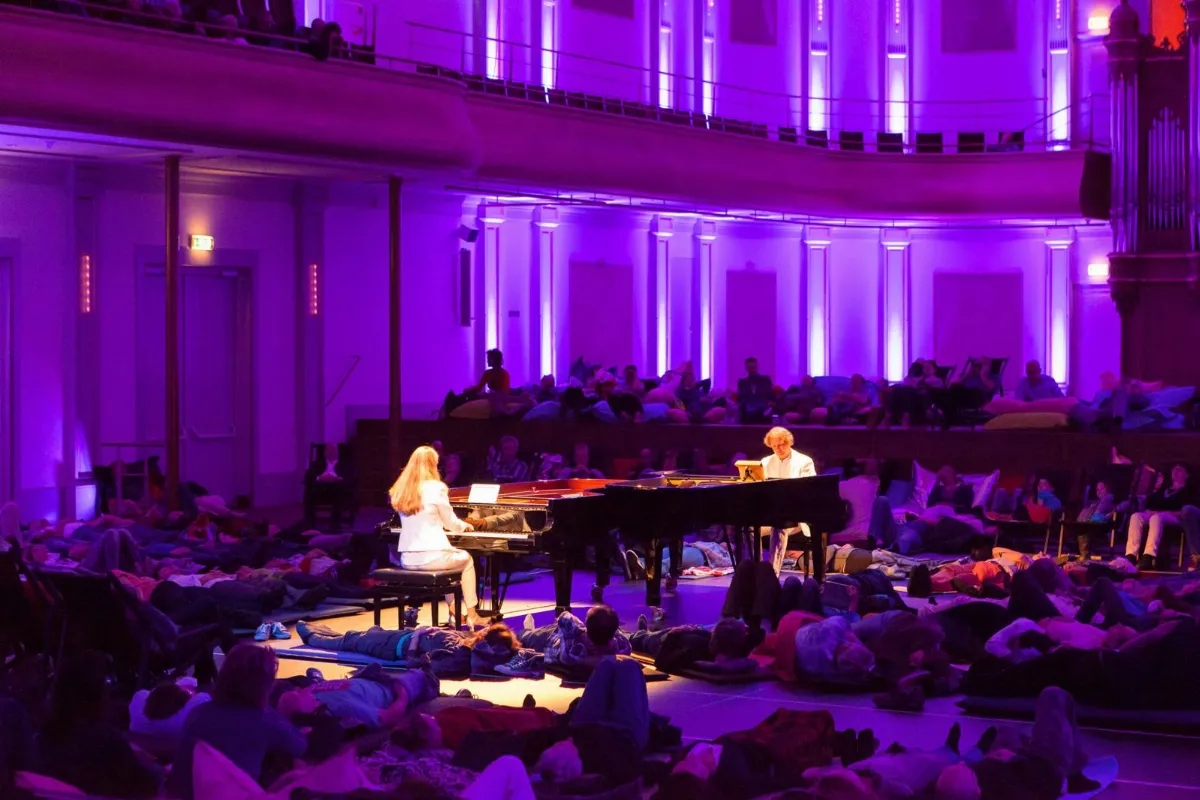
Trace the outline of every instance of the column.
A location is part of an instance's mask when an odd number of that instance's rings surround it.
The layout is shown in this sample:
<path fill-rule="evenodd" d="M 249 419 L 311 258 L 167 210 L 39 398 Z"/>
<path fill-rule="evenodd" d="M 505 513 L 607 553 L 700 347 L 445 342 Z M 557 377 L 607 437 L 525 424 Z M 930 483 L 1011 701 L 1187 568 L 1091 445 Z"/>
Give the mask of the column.
<path fill-rule="evenodd" d="M 165 287 L 165 312 L 166 328 L 164 334 L 165 364 L 165 447 L 166 457 L 165 484 L 166 506 L 168 511 L 179 510 L 180 450 L 181 445 L 179 336 L 179 300 L 180 278 L 179 248 L 180 236 L 180 156 L 168 156 L 165 161 L 164 199 L 165 203 L 164 267 Z"/>
<path fill-rule="evenodd" d="M 297 346 L 295 351 L 297 384 L 297 464 L 309 464 L 309 443 L 326 441 L 325 404 L 328 395 L 335 391 L 336 386 L 325 387 L 322 317 L 324 313 L 323 289 L 324 285 L 324 223 L 328 192 L 326 187 L 305 182 L 297 186 L 294 203 L 294 212 L 297 243 L 296 262 L 297 286 Z"/>
<path fill-rule="evenodd" d="M 402 315 L 401 245 L 402 179 L 396 176 L 388 176 L 388 235 L 389 319 L 389 474 L 397 474 L 406 460 L 401 439 L 402 425 Z"/>
<path fill-rule="evenodd" d="M 1046 372 L 1062 386 L 1067 382 L 1069 374 L 1069 351 L 1071 279 L 1071 248 L 1075 240 L 1074 228 L 1048 228 L 1045 241 L 1047 249 L 1046 274 L 1046 350 L 1044 362 Z"/>
<path fill-rule="evenodd" d="M 1110 31 L 1104 40 L 1109 57 L 1111 125 L 1112 191 L 1112 222 L 1114 234 L 1114 253 L 1132 253 L 1138 250 L 1138 192 L 1139 170 L 1138 79 L 1141 46 L 1138 17 L 1127 1 L 1123 0 L 1110 16 Z"/>
<path fill-rule="evenodd" d="M 540 14 L 535 15 L 531 22 L 536 31 L 534 38 L 538 60 L 538 72 L 540 84 L 547 89 L 555 88 L 557 77 L 557 56 L 559 36 L 557 0 L 533 0 L 540 8 Z"/>
<path fill-rule="evenodd" d="M 505 209 L 499 205 L 481 205 L 479 209 L 480 239 L 477 245 L 477 264 L 481 264 L 481 279 L 483 298 L 483 351 L 498 348 L 502 349 L 500 309 L 500 229 L 505 219 Z M 486 364 L 484 351 L 477 354 L 477 371 L 482 372 Z"/>
<path fill-rule="evenodd" d="M 557 316 L 559 310 L 555 300 L 555 232 L 559 225 L 559 210 L 552 206 L 543 206 L 534 210 L 533 223 L 535 227 L 535 249 L 536 301 L 533 306 L 537 311 L 538 323 L 535 332 L 534 340 L 537 344 L 539 375 L 553 374 L 561 378 L 565 364 L 561 370 L 557 361 L 557 338 L 560 333 Z"/>
<path fill-rule="evenodd" d="M 808 75 L 808 102 L 805 111 L 805 126 L 807 130 L 828 132 L 830 128 L 831 104 L 830 62 L 829 53 L 829 21 L 831 0 L 806 0 L 808 4 L 807 45 L 805 49 Z"/>
<path fill-rule="evenodd" d="M 1061 150 L 1069 146 L 1071 138 L 1072 101 L 1071 94 L 1072 81 L 1070 44 L 1072 40 L 1070 0 L 1049 0 L 1045 7 L 1048 15 L 1046 30 L 1045 83 L 1044 98 L 1045 138 L 1052 150 Z"/>
<path fill-rule="evenodd" d="M 695 365 L 698 375 L 711 377 L 715 375 L 715 346 L 713 334 L 713 301 L 712 290 L 713 268 L 713 250 L 717 234 L 715 221 L 701 220 L 696 223 L 695 274 L 696 295 L 698 299 L 698 347 L 694 351 L 699 353 L 699 363 Z"/>
<path fill-rule="evenodd" d="M 651 230 L 653 238 L 653 249 L 650 272 L 651 322 L 649 329 L 654 331 L 653 346 L 651 361 L 655 364 L 658 375 L 663 375 L 672 366 L 671 361 L 669 329 L 671 318 L 669 279 L 668 273 L 670 250 L 670 241 L 674 233 L 674 218 L 658 215 L 652 219 Z"/>
<path fill-rule="evenodd" d="M 102 366 L 105 362 L 101 348 L 102 342 L 97 287 L 100 267 L 96 258 L 98 239 L 98 201 L 101 188 L 98 174 L 93 168 L 75 166 L 74 264 L 78 274 L 78 300 L 74 358 L 75 374 L 74 399 L 65 392 L 64 403 L 67 419 L 77 419 L 76 426 L 64 426 L 64 453 L 67 457 L 71 490 L 67 499 L 72 505 L 64 509 L 64 518 L 71 519 L 90 514 L 95 502 L 95 487 L 75 487 L 78 474 L 92 470 L 95 464 L 107 459 L 100 449 L 100 408 L 94 398 L 99 397 L 102 390 Z M 75 437 L 69 450 L 66 446 L 68 430 Z"/>
<path fill-rule="evenodd" d="M 1200 250 L 1200 0 L 1184 0 L 1183 5 L 1185 10 L 1188 39 L 1187 57 L 1188 61 L 1188 153 L 1189 165 L 1188 206 L 1190 247 L 1193 251 Z"/>
<path fill-rule="evenodd" d="M 828 275 L 829 248 L 831 244 L 831 232 L 829 228 L 811 227 L 805 231 L 805 278 L 808 326 L 807 333 L 808 355 L 806 372 L 812 376 L 829 375 L 830 359 L 829 288 Z"/>
<path fill-rule="evenodd" d="M 700 110 L 707 117 L 715 114 L 716 70 L 716 32 L 718 13 L 715 0 L 696 0 L 696 12 L 698 32 L 697 41 L 698 51 L 696 61 L 699 65 L 699 74 L 700 80 L 695 82 L 698 92 L 692 108 Z"/>
<path fill-rule="evenodd" d="M 910 101 L 911 74 L 910 41 L 910 0 L 885 0 L 885 57 L 883 81 L 885 106 L 885 118 L 881 129 L 893 134 L 898 134 L 907 142 L 912 121 L 911 117 L 912 105 Z"/>
<path fill-rule="evenodd" d="M 902 381 L 906 375 L 908 366 L 911 361 L 910 302 L 911 291 L 910 277 L 911 273 L 910 242 L 908 231 L 900 229 L 883 229 L 881 237 L 883 264 L 883 314 L 882 327 L 885 336 L 884 351 L 884 374 L 888 381 Z"/>
<path fill-rule="evenodd" d="M 652 24 L 656 31 L 655 43 L 651 55 L 655 80 L 652 92 L 655 102 L 660 108 L 669 109 L 675 107 L 674 66 L 675 40 L 671 0 L 654 0 L 654 10 L 658 13 L 650 15 Z"/>

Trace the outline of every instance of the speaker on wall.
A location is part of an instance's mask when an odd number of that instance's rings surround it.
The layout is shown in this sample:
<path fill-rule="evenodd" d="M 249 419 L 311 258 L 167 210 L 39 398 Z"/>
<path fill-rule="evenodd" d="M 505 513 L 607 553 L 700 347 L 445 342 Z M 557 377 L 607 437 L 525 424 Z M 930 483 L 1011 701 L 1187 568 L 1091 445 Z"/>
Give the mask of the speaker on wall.
<path fill-rule="evenodd" d="M 470 327 L 472 320 L 472 251 L 466 248 L 461 248 L 459 253 L 458 266 L 459 311 L 460 327 Z"/>
<path fill-rule="evenodd" d="M 471 228 L 464 224 L 460 224 L 458 231 L 459 238 L 468 243 L 473 243 L 477 240 L 479 233 L 478 229 Z"/>

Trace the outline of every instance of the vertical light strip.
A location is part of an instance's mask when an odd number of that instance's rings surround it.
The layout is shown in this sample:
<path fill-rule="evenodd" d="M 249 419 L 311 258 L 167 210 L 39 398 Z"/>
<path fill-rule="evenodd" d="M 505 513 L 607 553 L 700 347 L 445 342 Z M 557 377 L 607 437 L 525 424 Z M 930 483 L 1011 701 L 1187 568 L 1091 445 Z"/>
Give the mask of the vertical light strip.
<path fill-rule="evenodd" d="M 658 36 L 658 72 L 657 81 L 658 105 L 662 108 L 673 108 L 673 79 L 674 73 L 673 50 L 673 42 L 670 11 L 670 0 L 660 0 L 660 12 Z"/>
<path fill-rule="evenodd" d="M 805 236 L 808 319 L 808 354 L 807 373 L 814 376 L 828 375 L 829 367 L 830 340 L 828 262 L 831 234 L 829 228 L 809 228 Z"/>
<path fill-rule="evenodd" d="M 910 276 L 909 239 L 907 231 L 895 229 L 884 229 L 882 233 L 883 278 L 884 282 L 883 299 L 883 312 L 885 377 L 890 381 L 900 381 L 905 377 L 909 361 L 910 323 Z"/>
<path fill-rule="evenodd" d="M 80 284 L 79 288 L 80 310 L 81 314 L 91 314 L 93 306 L 93 298 L 92 289 L 93 279 L 91 257 L 87 254 L 80 255 L 80 274 L 79 278 Z"/>
<path fill-rule="evenodd" d="M 537 228 L 537 273 L 540 322 L 539 327 L 540 375 L 554 374 L 556 370 L 556 336 L 558 332 L 555 325 L 554 276 L 555 232 L 559 225 L 558 210 L 551 206 L 544 206 L 536 209 L 534 223 Z"/>
<path fill-rule="evenodd" d="M 1072 228 L 1052 228 L 1047 230 L 1045 242 L 1047 249 L 1046 276 L 1046 372 L 1060 385 L 1067 383 L 1069 373 L 1069 351 L 1071 268 L 1071 249 L 1076 234 Z"/>
<path fill-rule="evenodd" d="M 716 66 L 716 23 L 717 13 L 715 0 L 705 0 L 705 5 L 702 34 L 703 38 L 702 55 L 702 87 L 701 110 L 707 116 L 713 116 L 715 108 Z M 703 374 L 711 375 L 711 371 Z"/>
<path fill-rule="evenodd" d="M 1045 104 L 1044 113 L 1046 121 L 1045 137 L 1050 149 L 1061 150 L 1069 146 L 1071 135 L 1071 119 L 1075 110 L 1071 108 L 1071 60 L 1070 49 L 1072 38 L 1070 19 L 1064 8 L 1064 0 L 1055 0 L 1047 6 L 1049 12 L 1046 29 L 1045 58 Z"/>
<path fill-rule="evenodd" d="M 547 89 L 552 89 L 556 86 L 557 46 L 558 41 L 556 5 L 555 0 L 542 0 L 542 13 L 540 66 L 542 86 Z"/>
<path fill-rule="evenodd" d="M 885 96 L 885 116 L 883 129 L 892 134 L 898 134 L 907 141 L 910 121 L 909 87 L 911 83 L 911 60 L 909 56 L 909 25 L 908 0 L 886 0 L 890 7 L 886 25 L 886 56 L 883 67 L 884 71 L 883 80 Z"/>
<path fill-rule="evenodd" d="M 308 314 L 311 316 L 318 316 L 320 311 L 319 272 L 319 268 L 317 263 L 310 263 L 308 270 Z"/>
<path fill-rule="evenodd" d="M 491 79 L 498 79 L 502 76 L 501 5 L 501 0 L 485 0 L 486 8 L 486 34 L 487 40 L 485 45 L 487 77 Z"/>
<path fill-rule="evenodd" d="M 654 218 L 652 226 L 652 233 L 654 237 L 654 259 L 652 267 L 652 277 L 655 303 L 656 359 L 657 372 L 661 377 L 670 367 L 670 318 L 671 314 L 670 301 L 669 272 L 670 242 L 674 232 L 673 219 L 661 215 Z"/>
<path fill-rule="evenodd" d="M 808 30 L 809 41 L 807 50 L 808 54 L 809 80 L 807 126 L 810 130 L 829 131 L 831 122 L 829 36 L 826 0 L 810 0 L 811 15 Z"/>
<path fill-rule="evenodd" d="M 696 250 L 699 305 L 699 342 L 700 362 L 698 366 L 698 374 L 711 377 L 715 375 L 715 360 L 713 336 L 713 307 L 712 286 L 714 245 L 717 237 L 716 222 L 708 220 L 700 220 L 696 226 L 697 245 Z"/>
<path fill-rule="evenodd" d="M 485 310 L 485 341 L 486 349 L 501 348 L 500 321 L 500 226 L 505 220 L 503 206 L 486 206 L 481 208 L 480 220 L 483 226 L 483 243 Z"/>

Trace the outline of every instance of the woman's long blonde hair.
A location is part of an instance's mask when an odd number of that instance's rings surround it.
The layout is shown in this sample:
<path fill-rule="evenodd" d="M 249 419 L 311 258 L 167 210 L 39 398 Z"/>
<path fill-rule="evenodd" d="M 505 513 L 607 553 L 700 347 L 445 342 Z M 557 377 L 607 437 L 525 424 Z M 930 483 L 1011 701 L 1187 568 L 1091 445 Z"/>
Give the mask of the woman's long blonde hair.
<path fill-rule="evenodd" d="M 428 446 L 420 446 L 414 451 L 400 475 L 389 491 L 389 498 L 392 508 L 404 515 L 418 514 L 422 506 L 420 488 L 422 483 L 429 480 L 440 481 L 437 451 Z"/>

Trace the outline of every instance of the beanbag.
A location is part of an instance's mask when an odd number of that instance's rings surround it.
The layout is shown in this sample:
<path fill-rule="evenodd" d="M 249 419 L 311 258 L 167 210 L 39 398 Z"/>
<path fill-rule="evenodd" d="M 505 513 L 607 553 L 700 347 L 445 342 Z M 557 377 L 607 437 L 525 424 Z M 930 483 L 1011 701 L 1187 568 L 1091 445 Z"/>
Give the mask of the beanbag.
<path fill-rule="evenodd" d="M 492 408 L 491 402 L 487 399 L 477 399 L 465 403 L 459 406 L 449 413 L 449 417 L 457 419 L 490 419 Z"/>
<path fill-rule="evenodd" d="M 990 420 L 983 426 L 985 430 L 1044 429 L 1060 429 L 1069 427 L 1069 419 L 1065 413 L 1042 412 L 1016 412 L 1014 413 L 1005 413 Z"/>

